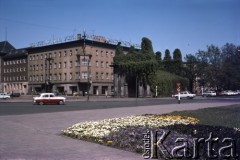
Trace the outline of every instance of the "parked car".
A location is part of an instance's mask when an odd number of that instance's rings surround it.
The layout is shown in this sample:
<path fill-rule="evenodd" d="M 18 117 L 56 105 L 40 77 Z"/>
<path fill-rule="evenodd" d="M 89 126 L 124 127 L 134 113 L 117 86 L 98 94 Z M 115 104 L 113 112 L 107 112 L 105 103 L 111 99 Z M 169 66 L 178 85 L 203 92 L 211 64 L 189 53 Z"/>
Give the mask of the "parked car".
<path fill-rule="evenodd" d="M 202 94 L 203 98 L 204 96 L 207 97 L 213 96 L 217 96 L 217 93 L 214 91 L 207 91 Z"/>
<path fill-rule="evenodd" d="M 0 93 L 0 99 L 10 99 L 10 96 L 8 95 L 6 94 L 8 93 Z"/>
<path fill-rule="evenodd" d="M 38 97 L 34 97 L 33 100 L 34 103 L 37 104 L 43 105 L 46 104 L 65 104 L 66 100 L 66 98 L 65 97 L 57 96 L 53 93 L 41 93 Z"/>
<path fill-rule="evenodd" d="M 11 97 L 20 97 L 21 94 L 19 93 L 9 93 L 8 95 Z"/>
<path fill-rule="evenodd" d="M 223 91 L 222 94 L 225 95 L 230 96 L 237 95 L 237 93 L 230 90 L 225 90 L 227 91 Z"/>
<path fill-rule="evenodd" d="M 191 92 L 187 91 L 183 91 L 181 92 L 180 93 L 180 99 L 183 98 L 192 99 L 197 96 L 195 95 L 197 94 L 192 94 Z M 179 95 L 179 94 L 175 94 L 174 96 L 177 100 Z"/>

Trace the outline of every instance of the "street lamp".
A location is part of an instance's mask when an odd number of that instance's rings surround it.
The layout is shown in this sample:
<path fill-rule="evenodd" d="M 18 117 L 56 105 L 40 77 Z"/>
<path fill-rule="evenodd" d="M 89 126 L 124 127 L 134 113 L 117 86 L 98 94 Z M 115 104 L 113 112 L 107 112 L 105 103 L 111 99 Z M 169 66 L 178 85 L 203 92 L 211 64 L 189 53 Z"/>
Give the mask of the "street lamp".
<path fill-rule="evenodd" d="M 53 58 L 50 57 L 50 54 L 49 57 L 45 58 L 45 65 L 46 69 L 45 67 L 45 73 L 47 68 L 48 68 L 48 77 L 46 73 L 45 77 L 45 92 L 47 92 L 47 86 L 50 87 L 49 91 L 50 90 L 51 90 L 50 74 L 50 62 L 53 61 Z M 48 61 L 48 65 L 47 63 Z"/>
<path fill-rule="evenodd" d="M 92 82 L 90 80 L 90 63 L 92 56 L 91 54 L 86 54 L 85 50 L 86 46 L 86 41 L 85 43 L 86 39 L 86 35 L 84 31 L 83 40 L 83 48 L 82 46 L 83 50 L 83 54 L 77 54 L 79 55 L 79 59 L 80 61 L 80 57 L 83 56 L 84 58 L 84 63 L 86 60 L 86 58 L 84 57 L 88 56 L 87 69 L 87 101 L 89 101 L 89 97 L 90 99 L 89 94 L 90 86 Z"/>

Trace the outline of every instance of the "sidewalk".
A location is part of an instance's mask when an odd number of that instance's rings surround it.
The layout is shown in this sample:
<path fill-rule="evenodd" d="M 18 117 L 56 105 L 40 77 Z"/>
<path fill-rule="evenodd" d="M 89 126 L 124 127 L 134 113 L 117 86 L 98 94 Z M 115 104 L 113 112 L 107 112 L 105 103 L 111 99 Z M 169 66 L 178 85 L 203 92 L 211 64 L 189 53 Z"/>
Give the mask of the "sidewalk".
<path fill-rule="evenodd" d="M 228 101 L 227 103 L 203 103 L 177 104 L 148 106 L 132 107 L 121 108 L 103 109 L 88 110 L 65 112 L 52 113 L 34 114 L 28 115 L 0 116 L 0 159 L 3 160 L 56 160 L 139 160 L 143 159 L 141 155 L 135 153 L 117 149 L 71 138 L 60 135 L 61 130 L 79 122 L 94 120 L 99 120 L 109 118 L 119 117 L 132 115 L 147 114 L 145 113 L 161 114 L 182 110 L 190 110 L 202 108 L 229 105 L 235 104 Z"/>

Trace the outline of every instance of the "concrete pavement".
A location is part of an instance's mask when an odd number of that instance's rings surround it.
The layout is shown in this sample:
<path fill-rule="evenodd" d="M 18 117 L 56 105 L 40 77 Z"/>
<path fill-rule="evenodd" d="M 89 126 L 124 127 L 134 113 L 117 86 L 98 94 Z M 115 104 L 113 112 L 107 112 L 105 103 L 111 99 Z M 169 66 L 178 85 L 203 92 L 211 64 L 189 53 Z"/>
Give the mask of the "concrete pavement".
<path fill-rule="evenodd" d="M 168 113 L 173 111 L 188 110 L 192 110 L 201 108 L 221 106 L 231 105 L 235 102 L 223 102 L 219 103 L 213 102 L 215 103 L 198 103 L 176 104 L 161 105 L 119 108 L 103 109 L 88 110 L 52 113 L 32 114 L 24 115 L 0 116 L 0 159 L 3 160 L 139 160 L 143 159 L 140 154 L 138 154 L 109 147 L 84 141 L 74 139 L 60 135 L 61 131 L 62 130 L 76 123 L 85 121 L 96 120 L 133 115 L 146 114 L 146 113 L 161 114 Z"/>

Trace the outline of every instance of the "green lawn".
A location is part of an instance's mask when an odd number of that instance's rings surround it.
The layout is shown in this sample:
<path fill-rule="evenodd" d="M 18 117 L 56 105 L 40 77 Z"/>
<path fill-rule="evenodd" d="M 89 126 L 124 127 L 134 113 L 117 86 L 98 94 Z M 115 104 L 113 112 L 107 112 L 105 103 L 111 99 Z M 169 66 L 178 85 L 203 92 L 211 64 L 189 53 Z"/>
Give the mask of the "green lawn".
<path fill-rule="evenodd" d="M 200 120 L 199 123 L 200 124 L 215 126 L 223 126 L 233 128 L 240 128 L 240 104 L 236 104 L 236 105 L 222 107 L 208 108 L 190 111 L 177 111 L 170 113 L 173 115 L 177 115 L 188 116 L 196 118 Z"/>

